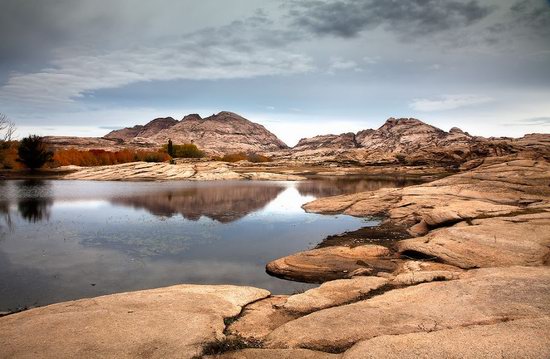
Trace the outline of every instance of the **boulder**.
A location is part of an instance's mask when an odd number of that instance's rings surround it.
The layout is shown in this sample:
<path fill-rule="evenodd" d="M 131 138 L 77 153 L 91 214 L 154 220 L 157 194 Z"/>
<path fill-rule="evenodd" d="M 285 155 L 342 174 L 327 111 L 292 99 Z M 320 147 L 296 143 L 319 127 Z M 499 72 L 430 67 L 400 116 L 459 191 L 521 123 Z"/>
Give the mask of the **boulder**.
<path fill-rule="evenodd" d="M 380 272 L 393 272 L 397 266 L 396 261 L 391 258 L 389 249 L 385 247 L 377 245 L 363 245 L 355 247 L 336 246 L 321 248 L 300 252 L 275 260 L 267 264 L 266 271 L 270 274 L 282 278 L 305 282 L 316 283 L 337 279 L 348 278 L 358 275 L 374 275 Z"/>

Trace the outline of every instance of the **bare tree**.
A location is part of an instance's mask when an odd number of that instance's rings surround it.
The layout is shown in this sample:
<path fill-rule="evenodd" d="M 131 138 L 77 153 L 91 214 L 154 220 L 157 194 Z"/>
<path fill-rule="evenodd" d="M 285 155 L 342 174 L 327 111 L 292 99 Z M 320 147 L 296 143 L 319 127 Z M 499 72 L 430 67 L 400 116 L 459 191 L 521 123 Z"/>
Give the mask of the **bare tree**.
<path fill-rule="evenodd" d="M 3 143 L 11 141 L 15 133 L 16 129 L 15 123 L 14 123 L 4 114 L 0 113 L 0 143 Z"/>

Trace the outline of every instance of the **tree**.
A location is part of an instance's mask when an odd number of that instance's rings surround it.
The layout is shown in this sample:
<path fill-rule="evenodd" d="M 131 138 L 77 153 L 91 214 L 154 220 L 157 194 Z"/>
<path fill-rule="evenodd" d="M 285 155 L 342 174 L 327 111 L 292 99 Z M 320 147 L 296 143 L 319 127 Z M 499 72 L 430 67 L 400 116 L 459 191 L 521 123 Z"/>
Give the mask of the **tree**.
<path fill-rule="evenodd" d="M 16 130 L 15 124 L 11 121 L 10 121 L 6 115 L 0 113 L 0 167 L 6 166 L 5 165 L 6 152 L 9 150 L 13 136 Z"/>
<path fill-rule="evenodd" d="M 171 155 L 169 156 L 174 157 L 174 153 L 173 144 L 171 140 L 171 139 L 168 140 L 167 151 L 168 155 Z"/>
<path fill-rule="evenodd" d="M 0 143 L 4 144 L 11 141 L 14 134 L 16 130 L 15 124 L 11 121 L 9 119 L 5 114 L 0 114 Z"/>
<path fill-rule="evenodd" d="M 32 170 L 42 167 L 46 163 L 51 161 L 53 157 L 53 152 L 48 149 L 45 144 L 42 138 L 35 135 L 31 135 L 31 136 L 24 138 L 21 142 L 18 149 L 19 162 L 23 163 L 24 165 Z"/>

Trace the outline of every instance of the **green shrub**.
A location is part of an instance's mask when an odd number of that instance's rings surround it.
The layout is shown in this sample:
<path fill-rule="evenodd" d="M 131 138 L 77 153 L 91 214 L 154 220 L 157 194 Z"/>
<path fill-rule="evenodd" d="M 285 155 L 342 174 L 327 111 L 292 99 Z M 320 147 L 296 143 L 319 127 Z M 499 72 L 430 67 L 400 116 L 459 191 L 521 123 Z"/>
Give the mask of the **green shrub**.
<path fill-rule="evenodd" d="M 171 142 L 170 141 L 169 144 L 164 146 L 164 150 L 171 156 L 175 158 L 200 158 L 204 157 L 204 152 L 198 149 L 196 145 L 191 143 L 189 144 L 177 145 L 171 144 L 173 145 L 169 146 Z M 170 146 L 172 154 L 169 153 Z"/>

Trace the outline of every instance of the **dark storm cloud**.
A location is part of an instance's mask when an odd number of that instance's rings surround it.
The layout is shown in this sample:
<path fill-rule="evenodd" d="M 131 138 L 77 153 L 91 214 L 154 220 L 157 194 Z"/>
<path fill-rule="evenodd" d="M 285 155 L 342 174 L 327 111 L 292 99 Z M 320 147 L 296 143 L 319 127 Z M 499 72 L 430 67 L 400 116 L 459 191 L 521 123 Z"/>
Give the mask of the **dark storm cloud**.
<path fill-rule="evenodd" d="M 402 1 L 394 0 L 341 0 L 339 1 L 302 1 L 292 2 L 290 13 L 294 25 L 317 35 L 330 35 L 347 38 L 355 37 L 364 30 L 382 26 L 387 30 L 396 32 L 405 37 L 435 33 L 446 30 L 468 26 L 488 16 L 493 11 L 492 7 L 482 5 L 476 0 L 466 1 L 418 0 Z"/>
<path fill-rule="evenodd" d="M 39 0 L 1 0 L 0 11 L 0 64 L 14 63 L 21 60 L 30 63 L 39 63 L 51 55 L 51 51 L 64 45 L 75 37 L 92 39 L 97 38 L 99 33 L 106 34 L 112 30 L 116 19 L 111 15 L 109 9 L 100 6 L 84 9 L 79 2 L 71 0 L 53 0 L 49 1 Z"/>
<path fill-rule="evenodd" d="M 550 2 L 542 0 L 522 0 L 515 3 L 515 4 L 509 8 L 515 18 L 516 22 L 534 29 L 543 29 L 550 32 Z"/>
<path fill-rule="evenodd" d="M 544 37 L 550 33 L 550 2 L 543 0 L 522 0 L 516 2 L 510 6 L 506 15 L 501 21 L 489 27 L 490 34 L 501 34 L 505 31 L 517 31 L 528 30 L 531 36 Z"/>

